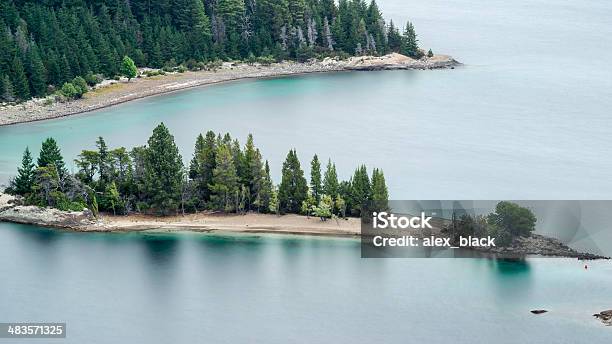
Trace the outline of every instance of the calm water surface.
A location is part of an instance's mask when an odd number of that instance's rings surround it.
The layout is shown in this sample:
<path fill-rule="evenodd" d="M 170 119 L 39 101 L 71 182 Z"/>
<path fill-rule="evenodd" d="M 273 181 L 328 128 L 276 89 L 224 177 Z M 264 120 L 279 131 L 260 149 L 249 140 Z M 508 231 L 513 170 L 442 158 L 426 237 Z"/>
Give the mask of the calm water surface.
<path fill-rule="evenodd" d="M 423 199 L 608 199 L 612 198 L 612 130 L 611 107 L 612 3 L 608 1 L 408 1 L 380 0 L 380 8 L 397 22 L 413 19 L 425 48 L 453 55 L 467 65 L 454 70 L 344 73 L 241 82 L 197 89 L 125 104 L 82 116 L 0 128 L 0 184 L 13 174 L 26 144 L 37 153 L 42 138 L 56 136 L 69 162 L 82 149 L 93 147 L 96 136 L 103 135 L 111 146 L 143 145 L 156 124 L 163 120 L 172 130 L 185 160 L 190 159 L 195 135 L 206 130 L 227 131 L 243 140 L 251 131 L 279 181 L 280 165 L 289 148 L 295 147 L 305 166 L 314 153 L 335 159 L 341 177 L 347 178 L 358 162 L 384 168 L 392 198 Z M 67 233 L 2 223 L 0 229 L 0 321 L 67 321 L 70 343 L 233 343 L 237 342 L 370 343 L 444 342 L 449 343 L 610 343 L 612 332 L 590 317 L 593 312 L 611 308 L 612 268 L 609 263 L 595 261 L 587 272 L 578 261 L 559 259 L 533 259 L 524 264 L 506 264 L 485 260 L 408 259 L 400 260 L 359 260 L 359 245 L 355 241 L 311 238 L 180 235 L 104 234 Z M 527 312 L 535 307 L 552 310 L 539 318 Z"/>
<path fill-rule="evenodd" d="M 0 274 L 3 278 L 0 296 L 0 321 L 67 321 L 68 343 L 413 343 L 610 343 L 611 331 L 590 315 L 610 306 L 612 292 L 612 264 L 592 262 L 587 272 L 579 261 L 560 259 L 535 259 L 522 263 L 503 263 L 480 259 L 360 259 L 359 242 L 355 240 L 281 236 L 214 236 L 198 234 L 159 235 L 70 233 L 0 222 Z M 544 316 L 533 316 L 528 310 L 544 307 L 552 311 Z"/>

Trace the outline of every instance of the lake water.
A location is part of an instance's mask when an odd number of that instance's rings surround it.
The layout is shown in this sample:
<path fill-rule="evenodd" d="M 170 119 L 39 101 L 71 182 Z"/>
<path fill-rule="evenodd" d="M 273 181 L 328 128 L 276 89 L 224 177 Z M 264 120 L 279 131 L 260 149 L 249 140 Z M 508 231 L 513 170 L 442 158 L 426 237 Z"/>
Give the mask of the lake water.
<path fill-rule="evenodd" d="M 455 70 L 340 73 L 231 83 L 137 101 L 85 115 L 36 123 L 0 127 L 0 184 L 15 172 L 26 144 L 37 153 L 41 140 L 50 135 L 58 139 L 68 162 L 82 149 L 93 147 L 96 136 L 103 135 L 111 146 L 144 144 L 154 126 L 163 120 L 172 130 L 185 160 L 190 158 L 196 134 L 209 130 L 227 131 L 243 140 L 250 131 L 270 163 L 277 183 L 286 152 L 295 146 L 304 166 L 314 153 L 336 160 L 340 176 L 346 179 L 359 162 L 384 169 L 393 199 L 610 199 L 612 195 L 612 118 L 612 73 L 609 62 L 612 58 L 611 1 L 458 1 L 426 1 L 380 0 L 381 9 L 398 23 L 412 18 L 424 47 L 454 56 L 466 65 Z M 360 260 L 358 241 L 333 239 L 275 237 L 64 233 L 0 222 L 0 321 L 67 321 L 70 343 L 188 343 L 285 342 L 392 343 L 421 342 L 444 343 L 610 343 L 612 332 L 590 317 L 594 312 L 612 308 L 612 265 L 594 261 L 586 272 L 578 261 L 561 259 L 530 259 L 523 265 L 473 259 L 440 259 Z M 552 310 L 544 316 L 534 316 L 528 312 L 536 307 Z"/>
<path fill-rule="evenodd" d="M 524 263 L 503 263 L 481 259 L 360 259 L 358 240 L 281 236 L 228 236 L 193 234 L 164 235 L 71 233 L 0 222 L 0 273 L 2 280 L 0 299 L 0 321 L 61 321 L 67 323 L 68 343 L 450 343 L 609 343 L 612 333 L 591 315 L 608 307 L 612 293 L 612 265 L 606 262 L 592 262 L 586 272 L 581 261 L 561 259 L 531 259 Z M 550 313 L 537 317 L 528 311 L 537 308 L 549 309 Z"/>

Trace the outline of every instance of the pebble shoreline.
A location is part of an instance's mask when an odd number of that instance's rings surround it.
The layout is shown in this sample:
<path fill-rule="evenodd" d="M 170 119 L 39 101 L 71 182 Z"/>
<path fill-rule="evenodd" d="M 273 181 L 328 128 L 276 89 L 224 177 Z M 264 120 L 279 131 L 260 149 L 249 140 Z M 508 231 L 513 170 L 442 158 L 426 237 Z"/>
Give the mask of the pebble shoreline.
<path fill-rule="evenodd" d="M 133 100 L 172 92 L 184 89 L 244 79 L 277 77 L 313 73 L 365 70 L 433 69 L 453 68 L 460 64 L 450 56 L 442 55 L 436 55 L 430 58 L 414 59 L 395 53 L 379 57 L 366 56 L 354 57 L 344 60 L 327 58 L 321 61 L 311 61 L 303 63 L 285 61 L 267 66 L 256 64 L 234 64 L 226 62 L 216 71 L 188 71 L 184 73 L 172 73 L 162 76 L 137 78 L 131 81 L 123 80 L 97 89 L 86 94 L 84 98 L 67 102 L 46 103 L 44 99 L 36 99 L 20 104 L 14 105 L 0 106 L 0 126 L 50 119 L 83 113 L 101 109 Z"/>

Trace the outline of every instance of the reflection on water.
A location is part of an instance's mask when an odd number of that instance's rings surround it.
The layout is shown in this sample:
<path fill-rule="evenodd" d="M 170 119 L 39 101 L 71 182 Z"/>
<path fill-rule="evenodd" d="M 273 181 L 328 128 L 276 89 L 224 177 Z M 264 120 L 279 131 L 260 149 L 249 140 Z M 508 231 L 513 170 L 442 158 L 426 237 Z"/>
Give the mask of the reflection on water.
<path fill-rule="evenodd" d="M 532 259 L 512 261 L 481 259 L 360 259 L 359 240 L 275 235 L 108 233 L 73 233 L 5 223 L 0 223 L 0 275 L 5 276 L 0 287 L 0 321 L 64 320 L 70 325 L 71 334 L 66 343 L 97 343 L 120 342 L 140 343 L 249 342 L 249 338 L 266 338 L 265 343 L 283 343 L 297 334 L 306 342 L 337 342 L 368 343 L 384 338 L 386 342 L 403 343 L 409 334 L 415 340 L 435 342 L 474 343 L 456 338 L 457 331 L 478 332 L 482 342 L 499 342 L 500 333 L 511 332 L 519 342 L 542 343 L 567 341 L 576 342 L 588 337 L 592 343 L 603 343 L 609 333 L 592 324 L 591 309 L 603 310 L 612 292 L 612 266 L 607 262 L 592 262 L 587 272 L 570 259 Z M 556 309 L 536 323 L 527 315 L 532 308 Z M 407 333 L 406 323 L 414 324 Z M 589 297 L 577 298 L 570 295 L 585 295 Z"/>

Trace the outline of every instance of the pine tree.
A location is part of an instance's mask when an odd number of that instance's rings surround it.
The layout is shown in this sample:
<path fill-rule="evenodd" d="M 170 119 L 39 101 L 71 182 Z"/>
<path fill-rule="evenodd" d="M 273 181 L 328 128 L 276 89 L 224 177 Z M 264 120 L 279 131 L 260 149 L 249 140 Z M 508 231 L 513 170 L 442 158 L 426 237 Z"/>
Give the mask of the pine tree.
<path fill-rule="evenodd" d="M 310 186 L 312 194 L 318 204 L 319 200 L 320 201 L 322 193 L 321 174 L 321 166 L 317 155 L 315 154 L 311 162 L 311 175 Z"/>
<path fill-rule="evenodd" d="M 264 170 L 264 177 L 263 177 L 261 190 L 259 196 L 260 200 L 259 207 L 259 211 L 265 213 L 269 212 L 274 186 L 271 178 L 269 165 L 266 159 Z"/>
<path fill-rule="evenodd" d="M 33 43 L 30 48 L 28 55 L 28 74 L 32 91 L 32 95 L 39 97 L 45 95 L 47 91 L 47 72 L 44 65 L 40 55 L 38 49 L 37 45 Z"/>
<path fill-rule="evenodd" d="M 111 159 L 108 148 L 105 141 L 103 137 L 99 137 L 96 143 L 98 149 L 97 156 L 98 159 L 97 164 L 97 169 L 99 173 L 100 177 L 99 182 L 100 186 L 98 189 L 102 191 L 106 189 L 106 185 L 112 181 L 113 179 L 111 168 Z"/>
<path fill-rule="evenodd" d="M 215 209 L 228 212 L 236 210 L 235 203 L 237 199 L 238 187 L 238 177 L 234 163 L 234 159 L 230 149 L 227 145 L 222 145 L 218 147 L 216 158 L 216 166 L 213 171 L 213 179 L 210 188 L 212 193 L 211 200 L 212 205 Z"/>
<path fill-rule="evenodd" d="M 305 177 L 295 150 L 290 150 L 284 163 L 283 163 L 281 184 L 280 184 L 278 197 L 280 206 L 280 211 L 283 213 L 299 213 L 302 202 L 307 198 L 308 187 Z"/>
<path fill-rule="evenodd" d="M 153 135 L 149 138 L 144 163 L 144 189 L 149 206 L 158 213 L 166 215 L 177 211 L 181 201 L 181 189 L 183 169 L 182 159 L 172 136 L 165 125 L 162 123 L 153 130 Z"/>
<path fill-rule="evenodd" d="M 418 46 L 418 42 L 415 30 L 413 25 L 411 22 L 407 22 L 403 37 L 402 46 L 402 54 L 412 57 L 420 57 L 420 52 Z"/>
<path fill-rule="evenodd" d="M 372 191 L 370 181 L 368 175 L 366 166 L 364 165 L 357 168 L 352 179 L 351 189 L 352 203 L 352 214 L 356 216 L 360 216 L 362 210 L 366 203 L 372 199 Z"/>
<path fill-rule="evenodd" d="M 15 95 L 13 86 L 9 76 L 5 75 L 0 81 L 2 84 L 0 88 L 1 91 L 0 96 L 0 100 L 8 102 L 12 102 L 15 101 Z"/>
<path fill-rule="evenodd" d="M 55 167 L 61 181 L 66 176 L 68 172 L 65 165 L 60 149 L 55 139 L 50 137 L 43 141 L 42 145 L 37 162 L 38 167 L 46 167 L 52 163 Z"/>
<path fill-rule="evenodd" d="M 388 207 L 388 201 L 389 199 L 388 192 L 383 171 L 376 168 L 374 168 L 372 175 L 371 184 L 371 188 L 372 200 L 376 208 L 380 210 L 387 209 Z"/>
<path fill-rule="evenodd" d="M 22 100 L 26 100 L 30 98 L 30 91 L 27 78 L 24 69 L 23 65 L 19 57 L 16 56 L 13 60 L 12 65 L 12 82 L 16 96 Z"/>
<path fill-rule="evenodd" d="M 335 199 L 338 194 L 338 181 L 335 164 L 332 164 L 331 159 L 328 162 L 324 176 L 323 185 L 322 189 L 323 193 L 328 195 Z"/>
<path fill-rule="evenodd" d="M 35 173 L 35 165 L 31 154 L 28 147 L 25 148 L 22 159 L 22 166 L 18 170 L 18 174 L 16 178 L 12 181 L 10 188 L 14 194 L 25 196 L 31 193 L 34 181 Z"/>

